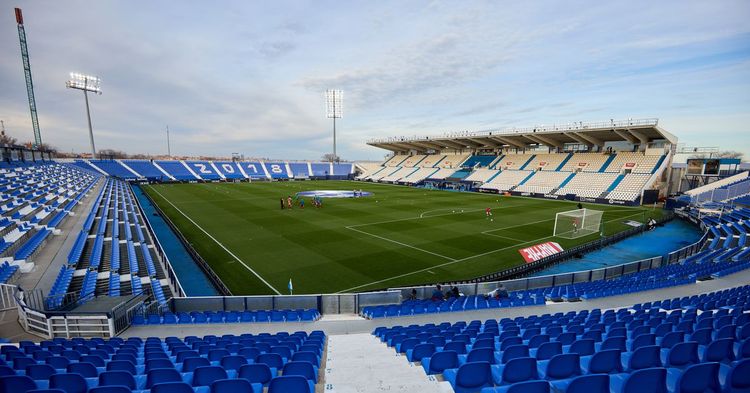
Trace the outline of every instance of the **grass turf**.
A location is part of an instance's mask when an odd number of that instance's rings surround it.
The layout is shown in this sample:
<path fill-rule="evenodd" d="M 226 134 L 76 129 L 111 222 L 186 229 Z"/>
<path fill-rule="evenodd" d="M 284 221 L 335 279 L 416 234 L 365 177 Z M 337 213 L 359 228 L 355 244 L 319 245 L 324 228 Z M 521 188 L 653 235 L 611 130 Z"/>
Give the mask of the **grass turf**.
<path fill-rule="evenodd" d="M 343 181 L 307 181 L 301 182 L 215 183 L 150 185 L 143 187 L 235 295 L 287 293 L 288 280 L 292 278 L 295 294 L 325 293 L 369 290 L 426 283 L 466 279 L 524 264 L 518 249 L 547 241 L 556 241 L 566 248 L 598 238 L 597 234 L 573 240 L 552 237 L 555 213 L 576 209 L 575 202 L 440 191 L 380 184 Z M 662 216 L 661 209 L 584 204 L 587 209 L 603 210 L 604 233 L 608 235 L 630 228 L 622 222 Z M 372 192 L 373 196 L 353 199 L 325 199 L 321 209 L 313 208 L 308 197 L 306 208 L 280 209 L 279 199 L 306 190 L 350 190 L 354 188 Z M 485 207 L 493 208 L 493 221 L 485 218 Z"/>

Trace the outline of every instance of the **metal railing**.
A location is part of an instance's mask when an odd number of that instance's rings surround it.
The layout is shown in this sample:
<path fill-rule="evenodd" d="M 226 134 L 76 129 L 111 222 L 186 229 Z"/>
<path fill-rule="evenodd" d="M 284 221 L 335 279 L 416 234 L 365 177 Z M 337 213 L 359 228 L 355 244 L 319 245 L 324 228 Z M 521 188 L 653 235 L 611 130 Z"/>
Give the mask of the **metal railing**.
<path fill-rule="evenodd" d="M 484 137 L 494 135 L 510 135 L 528 133 L 560 132 L 588 130 L 622 128 L 656 126 L 658 125 L 658 119 L 654 118 L 648 118 L 646 119 L 632 119 L 612 121 L 588 122 L 578 122 L 562 124 L 542 125 L 527 127 L 512 127 L 474 131 L 447 132 L 441 135 L 431 137 L 427 136 L 413 136 L 409 137 L 405 136 L 374 139 L 368 140 L 367 143 L 372 144 L 411 141 L 421 141 L 467 137 Z"/>
<path fill-rule="evenodd" d="M 750 179 L 745 179 L 735 184 L 706 191 L 691 197 L 691 202 L 695 205 L 710 202 L 726 202 L 739 197 L 746 195 L 750 193 Z"/>

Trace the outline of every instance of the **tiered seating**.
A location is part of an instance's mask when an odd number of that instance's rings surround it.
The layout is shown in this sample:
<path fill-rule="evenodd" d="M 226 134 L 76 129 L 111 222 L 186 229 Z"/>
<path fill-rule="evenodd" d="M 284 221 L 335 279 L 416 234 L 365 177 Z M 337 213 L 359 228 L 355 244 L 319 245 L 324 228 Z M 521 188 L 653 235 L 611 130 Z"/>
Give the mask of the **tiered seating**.
<path fill-rule="evenodd" d="M 89 162 L 93 164 L 100 169 L 106 172 L 112 176 L 114 176 L 126 179 L 132 179 L 137 177 L 136 175 L 120 164 L 120 162 L 116 160 L 89 160 Z"/>
<path fill-rule="evenodd" d="M 567 159 L 572 155 L 569 153 L 556 153 L 554 154 L 536 154 L 526 167 L 525 169 L 531 170 L 552 171 L 556 171 L 559 166 Z"/>
<path fill-rule="evenodd" d="M 266 386 L 268 393 L 313 393 L 319 380 L 321 361 L 326 354 L 326 336 L 322 331 L 292 333 L 225 335 L 188 336 L 183 339 L 175 337 L 160 338 L 150 337 L 144 341 L 140 338 L 113 338 L 109 339 L 57 338 L 36 344 L 23 340 L 19 346 L 3 346 L 0 360 L 4 365 L 0 365 L 0 391 L 23 393 L 35 389 L 60 389 L 65 392 L 120 393 L 140 392 L 167 393 L 191 392 L 196 393 L 262 393 Z"/>
<path fill-rule="evenodd" d="M 472 155 L 465 160 L 460 166 L 467 168 L 472 168 L 476 167 L 481 168 L 488 168 L 492 162 L 496 160 L 498 157 L 494 155 Z"/>
<path fill-rule="evenodd" d="M 408 157 L 404 155 L 395 155 L 383 162 L 382 166 L 387 166 L 392 167 L 401 166 L 401 163 Z"/>
<path fill-rule="evenodd" d="M 220 161 L 215 161 L 214 164 L 220 173 L 227 179 L 243 179 L 244 177 L 237 166 L 236 162 Z"/>
<path fill-rule="evenodd" d="M 109 178 L 98 196 L 68 256 L 68 264 L 60 272 L 57 283 L 50 293 L 51 299 L 47 304 L 52 307 L 60 307 L 65 305 L 61 296 L 71 292 L 79 294 L 79 303 L 84 302 L 95 296 L 115 296 L 137 294 L 144 290 L 143 281 L 152 283 L 145 287 L 154 297 L 159 304 L 164 305 L 171 296 L 171 291 L 167 282 L 162 283 L 166 276 L 153 248 L 153 241 L 143 229 L 144 222 L 128 184 L 113 178 Z"/>
<path fill-rule="evenodd" d="M 204 311 L 182 312 L 173 313 L 171 312 L 165 312 L 161 315 L 157 314 L 139 315 L 133 318 L 133 323 L 137 325 L 156 324 L 194 324 L 217 323 L 251 323 L 255 322 L 259 323 L 280 322 L 312 322 L 320 319 L 321 315 L 317 309 L 298 309 L 296 310 L 261 310 L 229 311 Z"/>
<path fill-rule="evenodd" d="M 15 265 L 11 265 L 7 262 L 3 262 L 0 266 L 0 284 L 10 283 L 18 271 L 19 267 Z"/>
<path fill-rule="evenodd" d="M 396 182 L 418 170 L 418 168 L 410 167 L 401 167 L 396 171 L 390 174 L 379 179 L 379 181 L 386 182 Z"/>
<path fill-rule="evenodd" d="M 515 191 L 541 193 L 546 194 L 559 187 L 562 183 L 565 180 L 572 174 L 568 172 L 542 171 L 537 171 L 527 182 L 516 187 Z"/>
<path fill-rule="evenodd" d="M 411 184 L 415 184 L 421 182 L 435 173 L 440 170 L 436 168 L 432 167 L 427 167 L 423 168 L 419 168 L 414 172 L 407 176 L 399 180 L 404 183 Z"/>
<path fill-rule="evenodd" d="M 456 173 L 458 170 L 454 168 L 441 168 L 437 171 L 427 177 L 430 179 L 434 179 L 439 180 L 445 179 Z"/>
<path fill-rule="evenodd" d="M 155 161 L 159 166 L 177 180 L 197 180 L 197 178 L 185 167 L 181 161 Z"/>
<path fill-rule="evenodd" d="M 468 176 L 464 179 L 466 181 L 481 182 L 485 183 L 489 181 L 500 173 L 500 171 L 493 169 L 481 168 L 475 170 Z"/>
<path fill-rule="evenodd" d="M 460 168 L 469 156 L 467 155 L 446 155 L 445 158 L 440 161 L 437 165 L 437 167 L 446 168 Z"/>
<path fill-rule="evenodd" d="M 561 169 L 561 171 L 568 171 L 597 172 L 601 169 L 604 164 L 610 157 L 610 155 L 601 153 L 574 153 L 573 155 L 565 164 Z"/>
<path fill-rule="evenodd" d="M 626 200 L 633 200 L 640 196 L 641 192 L 651 175 L 650 174 L 634 173 L 626 174 L 617 186 L 607 194 L 607 197 L 611 199 Z"/>
<path fill-rule="evenodd" d="M 363 180 L 379 171 L 383 170 L 385 168 L 379 164 L 373 163 L 360 163 L 358 164 L 364 171 L 354 179 Z"/>
<path fill-rule="evenodd" d="M 601 196 L 613 182 L 618 175 L 614 173 L 601 173 L 579 172 L 563 187 L 559 189 L 556 193 L 558 195 L 575 194 L 582 197 L 596 198 Z"/>
<path fill-rule="evenodd" d="M 747 376 L 750 369 L 750 314 L 743 312 L 750 307 L 750 285 L 709 294 L 638 304 L 628 308 L 604 311 L 597 309 L 494 320 L 402 326 L 376 328 L 373 332 L 382 342 L 405 356 L 408 361 L 419 363 L 427 375 L 439 374 L 452 385 L 456 392 L 591 392 L 638 393 L 644 390 L 660 392 L 719 391 L 731 392 L 747 390 Z"/>
<path fill-rule="evenodd" d="M 403 161 L 403 162 L 399 164 L 399 166 L 404 167 L 415 167 L 419 164 L 420 164 L 422 160 L 427 158 L 427 156 L 423 155 L 412 155 L 408 157 Z"/>
<path fill-rule="evenodd" d="M 140 175 L 150 180 L 163 180 L 167 179 L 166 175 L 162 172 L 154 165 L 152 161 L 148 160 L 127 160 L 126 164 Z"/>
<path fill-rule="evenodd" d="M 487 189 L 496 190 L 501 192 L 510 190 L 515 187 L 530 175 L 531 175 L 535 172 L 530 171 L 510 170 L 503 170 L 496 176 L 480 187 L 482 189 Z"/>
<path fill-rule="evenodd" d="M 421 167 L 425 168 L 434 167 L 443 160 L 447 156 L 438 154 L 434 154 L 432 155 L 427 155 L 424 159 L 419 162 L 418 166 Z"/>
<path fill-rule="evenodd" d="M 499 161 L 494 164 L 494 169 L 509 170 L 519 170 L 526 165 L 526 164 L 532 158 L 533 154 L 506 154 Z"/>
<path fill-rule="evenodd" d="M 270 176 L 275 179 L 287 179 L 288 176 L 285 163 L 277 162 L 264 162 L 263 164 L 266 168 Z"/>
<path fill-rule="evenodd" d="M 20 271 L 28 271 L 32 265 L 26 263 L 32 260 L 51 234 L 60 232 L 58 228 L 78 203 L 94 185 L 101 175 L 93 171 L 82 171 L 76 166 L 45 162 L 20 165 L 9 165 L 5 168 L 0 169 L 0 239 L 0 262 L 5 262 L 22 267 Z"/>
<path fill-rule="evenodd" d="M 618 152 L 616 156 L 606 168 L 604 172 L 620 172 L 625 170 L 629 170 L 633 173 L 652 173 L 656 168 L 657 164 L 661 162 L 663 156 L 657 155 L 646 155 L 641 152 Z"/>
<path fill-rule="evenodd" d="M 328 175 L 330 175 L 331 170 L 330 169 L 330 164 L 328 163 L 311 163 L 312 173 L 313 171 L 313 176 L 318 177 L 324 177 Z"/>
<path fill-rule="evenodd" d="M 213 167 L 210 162 L 206 161 L 184 161 L 185 164 L 194 172 L 204 180 L 218 180 L 222 179 L 222 178 Z"/>

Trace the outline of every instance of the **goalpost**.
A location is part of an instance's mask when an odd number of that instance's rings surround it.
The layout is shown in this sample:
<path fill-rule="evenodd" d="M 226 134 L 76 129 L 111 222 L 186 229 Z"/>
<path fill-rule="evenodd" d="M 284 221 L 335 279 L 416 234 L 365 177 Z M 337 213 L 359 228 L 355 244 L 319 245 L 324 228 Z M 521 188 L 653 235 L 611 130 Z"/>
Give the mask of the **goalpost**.
<path fill-rule="evenodd" d="M 602 219 L 603 212 L 589 209 L 577 209 L 556 214 L 553 236 L 569 239 L 574 239 L 599 232 Z"/>

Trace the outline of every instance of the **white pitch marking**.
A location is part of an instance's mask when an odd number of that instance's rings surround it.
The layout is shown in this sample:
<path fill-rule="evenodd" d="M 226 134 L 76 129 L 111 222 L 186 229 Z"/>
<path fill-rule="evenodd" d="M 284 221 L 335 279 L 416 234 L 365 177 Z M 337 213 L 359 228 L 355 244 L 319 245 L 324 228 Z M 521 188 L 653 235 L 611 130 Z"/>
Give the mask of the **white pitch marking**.
<path fill-rule="evenodd" d="M 347 226 L 346 229 L 348 229 L 367 235 L 383 240 L 397 244 L 405 247 L 413 249 L 449 260 L 451 261 L 455 261 L 455 259 L 427 250 L 414 246 L 401 242 L 370 233 L 351 227 Z"/>
<path fill-rule="evenodd" d="M 159 191 L 152 187 L 152 189 L 194 225 L 210 238 L 218 245 L 234 258 L 235 260 L 239 262 L 248 270 L 252 273 L 266 285 L 276 293 L 276 294 L 281 295 L 281 293 L 268 282 L 254 270 L 251 268 L 243 261 L 239 258 L 220 242 L 205 230 L 192 219 L 176 206 L 169 200 L 162 195 Z"/>
<path fill-rule="evenodd" d="M 428 271 L 433 269 L 466 261 L 474 258 L 483 256 L 513 248 L 524 244 L 537 242 L 546 239 L 555 237 L 553 236 L 546 236 L 538 239 L 516 244 L 506 247 L 478 254 L 464 258 L 454 260 L 422 269 L 380 280 L 346 289 L 336 293 L 345 293 L 360 288 L 393 280 L 411 275 Z M 607 221 L 604 222 L 607 223 L 623 219 L 642 214 L 641 212 Z"/>

